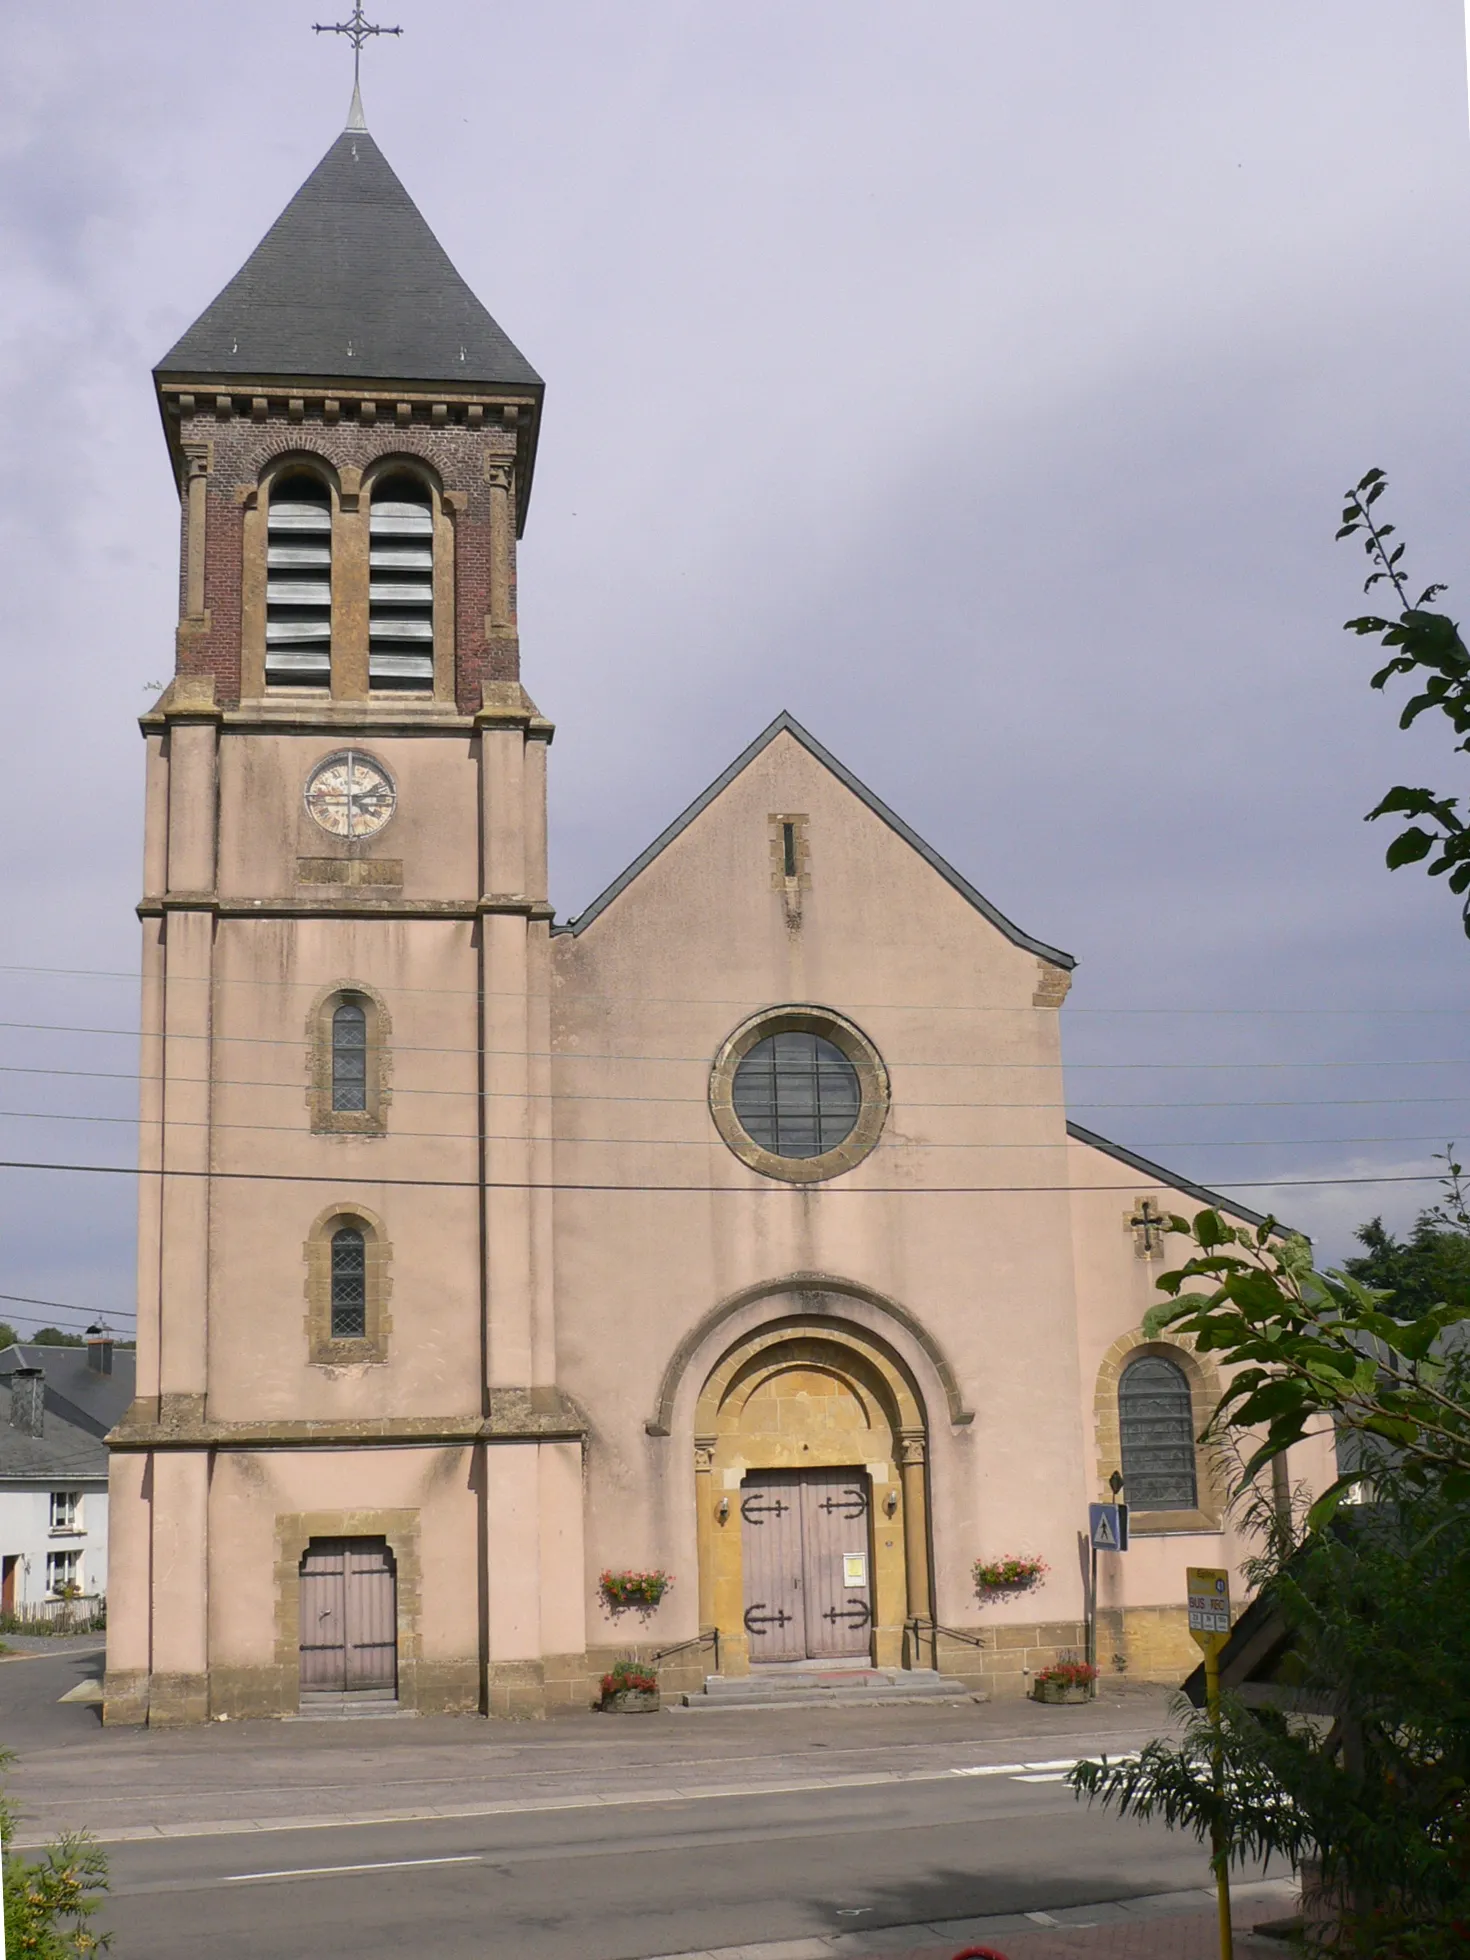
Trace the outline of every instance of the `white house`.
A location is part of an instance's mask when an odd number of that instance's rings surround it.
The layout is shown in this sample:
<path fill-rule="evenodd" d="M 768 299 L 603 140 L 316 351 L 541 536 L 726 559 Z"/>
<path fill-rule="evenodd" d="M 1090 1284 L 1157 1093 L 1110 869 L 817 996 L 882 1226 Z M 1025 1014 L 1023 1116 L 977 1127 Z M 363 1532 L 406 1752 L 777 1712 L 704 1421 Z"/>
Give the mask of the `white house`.
<path fill-rule="evenodd" d="M 103 1439 L 133 1398 L 135 1356 L 99 1333 L 82 1348 L 18 1345 L 0 1351 L 0 1613 L 11 1613 L 62 1596 L 63 1588 L 77 1587 L 84 1596 L 106 1593 L 108 1541 L 107 1451 Z"/>

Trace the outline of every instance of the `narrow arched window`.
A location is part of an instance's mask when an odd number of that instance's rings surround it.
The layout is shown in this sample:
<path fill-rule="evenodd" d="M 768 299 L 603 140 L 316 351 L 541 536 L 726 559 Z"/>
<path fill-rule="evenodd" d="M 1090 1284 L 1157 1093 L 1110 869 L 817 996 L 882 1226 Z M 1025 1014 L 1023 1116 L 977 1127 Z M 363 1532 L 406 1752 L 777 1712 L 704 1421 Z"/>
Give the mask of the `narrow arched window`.
<path fill-rule="evenodd" d="M 364 1006 L 358 1001 L 348 998 L 333 1011 L 331 1037 L 331 1107 L 334 1112 L 364 1112 L 368 1109 L 367 1090 L 367 1018 Z"/>
<path fill-rule="evenodd" d="M 266 643 L 265 669 L 267 685 L 272 688 L 329 687 L 331 682 L 332 520 L 330 493 L 319 477 L 295 472 L 277 479 L 270 488 L 267 516 Z"/>
<path fill-rule="evenodd" d="M 1122 1374 L 1118 1390 L 1122 1468 L 1127 1502 L 1132 1511 L 1193 1511 L 1198 1505 L 1193 1403 L 1189 1381 L 1182 1367 L 1161 1355 L 1145 1354 L 1131 1361 Z"/>
<path fill-rule="evenodd" d="M 332 1339 L 363 1339 L 366 1334 L 366 1245 L 363 1230 L 348 1224 L 337 1229 L 331 1238 L 330 1313 L 330 1330 Z"/>
<path fill-rule="evenodd" d="M 430 492 L 422 481 L 405 473 L 383 477 L 373 487 L 370 511 L 369 689 L 430 692 L 434 684 L 434 516 Z"/>

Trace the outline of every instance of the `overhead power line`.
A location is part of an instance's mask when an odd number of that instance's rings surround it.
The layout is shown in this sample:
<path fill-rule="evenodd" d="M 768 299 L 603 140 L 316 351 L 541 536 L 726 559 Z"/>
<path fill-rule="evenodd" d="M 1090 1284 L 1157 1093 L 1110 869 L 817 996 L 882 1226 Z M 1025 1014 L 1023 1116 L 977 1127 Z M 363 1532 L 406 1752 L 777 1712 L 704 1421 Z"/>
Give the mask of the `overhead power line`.
<path fill-rule="evenodd" d="M 783 1183 L 658 1185 L 577 1180 L 524 1180 L 420 1178 L 345 1174 L 340 1172 L 306 1173 L 131 1166 L 0 1159 L 0 1170 L 159 1178 L 175 1178 L 335 1186 L 354 1185 L 388 1188 L 583 1192 L 633 1195 L 808 1196 L 811 1188 Z M 1140 1173 L 1128 1181 L 1114 1184 L 1031 1184 L 911 1185 L 825 1184 L 822 1190 L 828 1195 L 905 1196 L 1072 1194 L 1082 1196 L 1104 1192 L 1135 1192 Z M 1266 1177 L 1207 1181 L 1221 1191 L 1441 1182 L 1443 1173 L 1428 1172 L 1316 1177 Z"/>
<path fill-rule="evenodd" d="M 1184 1015 L 1194 1017 L 1309 1017 L 1470 1016 L 1470 1007 L 1320 1007 L 1256 1006 L 1084 1005 L 1067 1003 L 1067 1016 Z M 395 994 L 468 998 L 519 998 L 634 1001 L 641 1005 L 725 1006 L 743 1012 L 751 1011 L 749 997 L 657 996 L 638 990 L 623 992 L 577 987 L 571 995 L 528 995 L 525 989 L 455 988 L 394 985 Z M 849 1002 L 846 1012 L 918 1012 L 1034 1015 L 1032 1006 L 983 1003 L 898 1002 L 887 998 L 879 1002 Z M 168 973 L 167 985 L 208 985 L 216 987 L 245 987 L 315 993 L 321 990 L 319 982 L 221 974 L 195 975 Z M 115 980 L 136 986 L 160 976 L 145 975 L 139 970 L 86 969 L 3 963 L 0 973 L 41 977 Z"/>
<path fill-rule="evenodd" d="M 982 1059 L 943 1057 L 928 1061 L 890 1055 L 884 1057 L 890 1069 L 984 1070 L 1005 1072 L 1160 1071 L 1210 1072 L 1252 1070 L 1415 1068 L 1470 1067 L 1470 1057 L 1370 1058 L 1205 1061 L 1148 1059 L 1098 1062 L 1029 1061 L 1002 1058 Z M 496 1048 L 475 1046 L 407 1043 L 394 1039 L 389 1045 L 392 1053 L 518 1059 L 570 1064 L 594 1062 L 627 1066 L 692 1065 L 708 1069 L 713 1059 L 707 1052 L 696 1055 L 653 1055 L 631 1051 L 612 1053 L 574 1049 Z M 300 1033 L 287 1036 L 236 1035 L 207 1031 L 91 1027 L 83 1024 L 56 1024 L 0 1020 L 0 1029 L 172 1043 L 187 1042 L 305 1050 L 310 1044 Z"/>
<path fill-rule="evenodd" d="M 1065 1110 L 1069 1111 L 1352 1108 L 1470 1106 L 1470 1093 L 1460 1096 L 1226 1098 L 1220 1099 L 1085 1101 L 1078 1100 L 1006 1102 L 993 1099 L 921 1101 L 905 1095 L 903 1105 L 909 1109 Z M 191 1078 L 132 1070 L 84 1070 L 0 1063 L 0 1073 L 68 1080 L 118 1081 L 137 1084 L 170 1082 L 182 1086 L 288 1092 L 301 1098 L 305 1093 L 304 1082 L 215 1076 Z M 707 1096 L 608 1095 L 597 1091 L 517 1091 L 518 1099 L 569 1104 L 599 1103 L 707 1106 Z M 492 1098 L 496 1094 L 474 1083 L 452 1087 L 413 1085 L 394 1080 L 394 1100 L 409 1096 Z"/>
<path fill-rule="evenodd" d="M 306 1136 L 316 1134 L 303 1124 L 236 1123 L 216 1119 L 142 1118 L 137 1115 L 102 1115 L 73 1112 L 0 1110 L 0 1119 L 93 1124 L 135 1128 L 146 1122 L 151 1135 L 161 1127 L 171 1130 L 201 1129 L 217 1132 Z M 1177 1139 L 1158 1144 L 1133 1146 L 1144 1151 L 1208 1148 L 1311 1148 L 1446 1142 L 1442 1132 L 1411 1135 L 1236 1139 Z M 719 1134 L 675 1137 L 627 1135 L 612 1137 L 559 1133 L 549 1140 L 557 1145 L 635 1149 L 646 1146 L 726 1148 Z M 881 1140 L 878 1147 L 887 1151 L 973 1149 L 1000 1150 L 1051 1149 L 1064 1147 L 1066 1138 L 1015 1141 L 986 1139 L 918 1139 L 907 1137 Z M 526 1133 L 496 1133 L 474 1130 L 430 1131 L 395 1128 L 375 1135 L 399 1141 L 442 1141 L 465 1144 L 522 1142 Z M 992 1105 L 957 1105 L 961 1107 L 988 1108 Z"/>

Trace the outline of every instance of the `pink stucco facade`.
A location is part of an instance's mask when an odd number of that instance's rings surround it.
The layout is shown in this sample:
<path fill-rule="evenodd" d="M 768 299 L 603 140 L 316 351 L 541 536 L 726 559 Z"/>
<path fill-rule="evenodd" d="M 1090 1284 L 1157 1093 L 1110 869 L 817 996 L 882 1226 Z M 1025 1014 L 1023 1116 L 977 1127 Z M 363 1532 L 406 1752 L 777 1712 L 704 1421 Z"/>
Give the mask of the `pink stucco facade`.
<path fill-rule="evenodd" d="M 373 1692 L 409 1707 L 530 1715 L 585 1705 L 615 1654 L 663 1652 L 669 1684 L 724 1670 L 760 1665 L 763 1603 L 750 1600 L 740 1530 L 748 1478 L 847 1469 L 871 1537 L 852 1570 L 875 1664 L 936 1667 L 992 1694 L 1022 1694 L 1035 1667 L 1082 1647 L 1086 1512 L 1120 1464 L 1118 1390 L 1172 1249 L 1141 1244 L 1136 1208 L 1192 1213 L 1206 1196 L 1067 1124 L 1061 1028 L 1071 960 L 1003 919 L 797 724 L 782 716 L 630 873 L 568 927 L 554 921 L 546 861 L 547 722 L 522 687 L 513 598 L 540 386 L 159 374 L 183 517 L 178 677 L 142 727 L 146 739 L 138 1401 L 113 1437 L 107 1720 L 169 1723 L 294 1711 L 302 1694 L 303 1576 L 338 1546 L 378 1560 L 393 1602 L 390 1640 L 375 1639 Z M 1133 1511 L 1133 1548 L 1102 1563 L 1099 1661 L 1147 1678 L 1179 1679 L 1191 1660 L 1182 1612 L 1187 1565 L 1237 1566 L 1248 1549 L 1226 1516 L 1219 1473 L 1201 1451 L 1193 1506 Z M 817 1167 L 765 1148 L 731 1112 L 742 1055 L 766 1025 L 829 1035 L 851 1062 L 862 1114 Z M 432 511 L 434 682 L 416 695 L 370 684 L 374 483 L 410 471 Z M 272 686 L 268 509 L 295 473 L 320 485 L 332 524 L 331 686 Z M 324 831 L 305 798 L 315 771 L 349 750 L 391 787 L 391 817 L 358 836 Z M 363 1100 L 338 1107 L 333 1015 L 349 1002 L 367 1027 Z M 1014 1551 L 1046 1561 L 1041 1585 L 1000 1599 L 976 1593 L 974 1562 Z M 652 1567 L 674 1577 L 656 1610 L 611 1609 L 598 1575 Z M 1200 1427 L 1219 1384 L 1182 1348 L 1153 1344 L 1181 1373 Z M 361 1252 L 360 1307 L 343 1310 L 335 1246 L 344 1230 Z M 1292 1476 L 1317 1489 L 1333 1474 L 1327 1438 L 1293 1452 Z"/>

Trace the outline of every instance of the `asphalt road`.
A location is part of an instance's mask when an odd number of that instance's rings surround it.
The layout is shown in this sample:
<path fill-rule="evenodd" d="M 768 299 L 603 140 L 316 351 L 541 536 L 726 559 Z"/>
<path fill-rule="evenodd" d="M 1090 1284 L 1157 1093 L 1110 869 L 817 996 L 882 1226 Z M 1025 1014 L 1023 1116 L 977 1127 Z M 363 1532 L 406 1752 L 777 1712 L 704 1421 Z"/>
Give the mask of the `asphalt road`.
<path fill-rule="evenodd" d="M 10 1782 L 33 1837 L 68 1823 L 92 1826 L 107 1842 L 113 1885 L 99 1922 L 114 1933 L 113 1960 L 331 1960 L 427 1959 L 630 1960 L 697 1949 L 1079 1905 L 1197 1887 L 1208 1881 L 1204 1855 L 1192 1842 L 1079 1806 L 1052 1767 L 1080 1752 L 1134 1747 L 1164 1712 L 1157 1694 L 1067 1711 L 1030 1705 L 888 1709 L 512 1725 L 434 1718 L 414 1722 L 254 1723 L 187 1731 L 101 1730 L 94 1709 L 58 1698 L 98 1673 L 102 1656 L 78 1646 L 0 1665 L 0 1738 L 21 1752 Z M 343 1821 L 385 1808 L 418 1812 L 383 1822 Z M 424 1815 L 455 1803 L 476 1815 Z"/>
<path fill-rule="evenodd" d="M 110 1847 L 114 1889 L 104 1917 L 116 1934 L 114 1960 L 286 1960 L 301 1956 L 396 1960 L 411 1951 L 443 1960 L 512 1956 L 519 1960 L 611 1960 L 948 1918 L 1040 1909 L 1198 1886 L 1208 1877 L 1200 1850 L 1168 1833 L 1088 1812 L 1059 1784 L 956 1777 L 948 1781 L 872 1789 L 699 1799 L 391 1825 L 338 1827 L 122 1844 Z"/>

